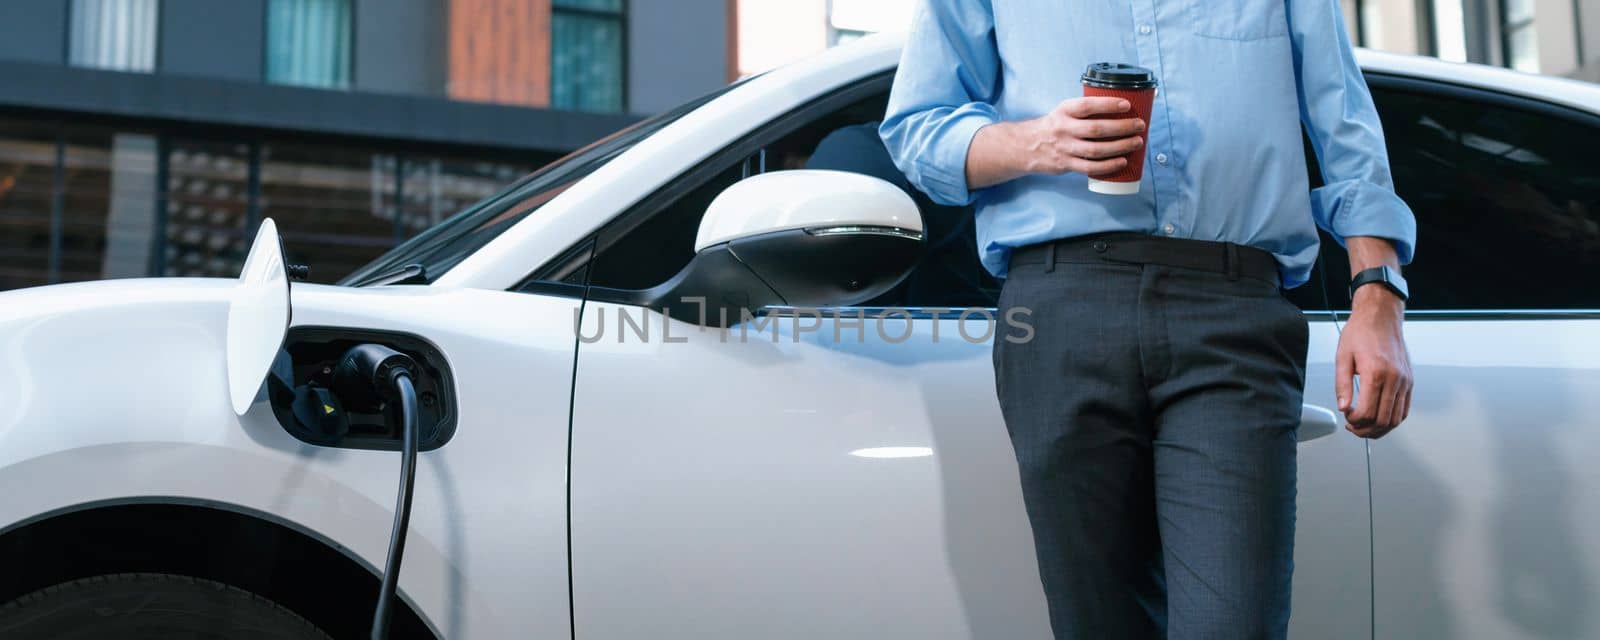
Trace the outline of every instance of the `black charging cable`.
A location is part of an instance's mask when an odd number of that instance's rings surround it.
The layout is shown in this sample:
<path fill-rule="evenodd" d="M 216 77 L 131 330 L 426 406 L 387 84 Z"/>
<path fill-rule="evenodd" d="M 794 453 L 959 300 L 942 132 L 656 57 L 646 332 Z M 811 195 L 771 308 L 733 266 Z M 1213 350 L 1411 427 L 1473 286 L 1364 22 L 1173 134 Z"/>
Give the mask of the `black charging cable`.
<path fill-rule="evenodd" d="M 371 628 L 371 640 L 382 640 L 387 637 L 393 602 L 395 598 L 411 508 L 419 437 L 418 400 L 413 379 L 414 364 L 410 358 L 389 348 L 374 344 L 363 344 L 352 348 L 342 357 L 334 372 L 332 386 L 347 406 L 381 407 L 388 402 L 399 403 L 401 418 L 401 446 L 402 460 L 396 508 L 386 562 Z"/>
<path fill-rule="evenodd" d="M 386 639 L 391 606 L 396 594 L 398 578 L 409 521 L 415 475 L 415 467 L 418 450 L 417 395 L 409 372 L 402 372 L 394 377 L 394 388 L 402 407 L 402 465 L 394 521 L 384 574 L 372 625 L 371 639 L 378 640 Z"/>

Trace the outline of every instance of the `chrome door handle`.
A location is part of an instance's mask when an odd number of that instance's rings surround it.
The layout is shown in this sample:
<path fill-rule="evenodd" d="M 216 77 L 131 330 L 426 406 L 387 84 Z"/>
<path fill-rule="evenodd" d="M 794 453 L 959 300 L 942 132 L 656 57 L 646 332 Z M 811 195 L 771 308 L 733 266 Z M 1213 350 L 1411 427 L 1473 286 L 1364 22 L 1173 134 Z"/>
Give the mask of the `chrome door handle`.
<path fill-rule="evenodd" d="M 1338 415 L 1331 410 L 1317 405 L 1303 404 L 1302 409 L 1301 421 L 1297 435 L 1297 442 L 1305 442 L 1324 437 L 1333 433 L 1337 430 L 1339 423 Z"/>

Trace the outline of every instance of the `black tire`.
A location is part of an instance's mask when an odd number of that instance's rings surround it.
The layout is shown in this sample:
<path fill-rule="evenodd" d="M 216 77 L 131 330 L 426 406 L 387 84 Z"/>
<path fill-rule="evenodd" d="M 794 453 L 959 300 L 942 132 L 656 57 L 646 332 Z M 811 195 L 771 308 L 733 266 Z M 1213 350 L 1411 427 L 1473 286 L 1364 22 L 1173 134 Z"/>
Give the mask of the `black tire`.
<path fill-rule="evenodd" d="M 0 607 L 0 637 L 9 640 L 209 640 L 214 639 L 281 640 L 323 640 L 330 637 L 307 620 L 261 596 L 222 583 L 178 575 L 142 573 L 96 576 L 59 584 L 26 595 Z"/>

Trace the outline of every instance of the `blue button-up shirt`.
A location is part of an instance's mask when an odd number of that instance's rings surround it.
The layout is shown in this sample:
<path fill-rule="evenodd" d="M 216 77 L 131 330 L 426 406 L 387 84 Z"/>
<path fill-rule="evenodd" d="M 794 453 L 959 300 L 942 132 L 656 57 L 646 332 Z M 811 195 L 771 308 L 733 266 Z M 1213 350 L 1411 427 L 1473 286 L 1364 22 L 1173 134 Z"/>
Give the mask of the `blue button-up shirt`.
<path fill-rule="evenodd" d="M 1336 237 L 1375 236 L 1392 240 L 1403 264 L 1411 259 L 1416 227 L 1409 207 L 1394 194 L 1380 123 L 1348 40 L 1338 0 L 1003 0 L 923 0 L 917 11 L 880 132 L 897 165 L 917 187 L 944 205 L 977 204 L 977 243 L 985 267 L 1003 278 L 1012 248 L 1095 232 L 1126 231 L 1239 243 L 1264 249 L 1277 255 L 1286 288 L 1306 282 L 1320 245 L 1314 224 Z M 1160 84 L 1148 129 L 1143 185 L 1136 196 L 1091 193 L 1082 174 L 1028 176 L 980 190 L 969 189 L 964 176 L 969 141 L 981 127 L 999 121 L 1034 118 L 1083 93 L 1080 76 L 1088 64 L 1101 61 L 1132 63 L 1153 70 Z M 1302 123 L 1317 154 L 1326 185 L 1310 192 L 1302 141 Z"/>

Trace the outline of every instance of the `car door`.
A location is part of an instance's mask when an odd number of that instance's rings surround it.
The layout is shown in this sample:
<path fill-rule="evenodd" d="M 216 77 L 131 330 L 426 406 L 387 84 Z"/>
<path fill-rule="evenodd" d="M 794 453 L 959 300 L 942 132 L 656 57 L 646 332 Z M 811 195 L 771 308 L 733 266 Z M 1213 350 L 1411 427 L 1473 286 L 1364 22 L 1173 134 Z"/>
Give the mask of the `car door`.
<path fill-rule="evenodd" d="M 688 260 L 701 212 L 723 188 L 754 172 L 804 167 L 821 137 L 833 130 L 881 116 L 889 77 L 883 76 L 752 135 L 752 146 L 714 157 L 656 198 L 620 218 L 601 233 L 588 272 L 592 290 L 583 310 L 574 398 L 571 498 L 574 621 L 579 635 L 590 638 L 677 637 L 1043 637 L 1047 625 L 1016 475 L 993 394 L 987 344 L 960 340 L 954 316 L 938 321 L 925 317 L 887 321 L 885 340 L 869 317 L 851 329 L 849 320 L 765 317 L 723 333 L 608 300 L 605 289 L 639 289 L 663 282 Z"/>
<path fill-rule="evenodd" d="M 1014 459 L 994 395 L 990 345 L 1009 325 L 992 307 L 996 284 L 977 267 L 969 210 L 936 208 L 922 201 L 931 252 L 905 283 L 868 307 L 822 310 L 816 317 L 773 310 L 724 331 L 699 327 L 624 303 L 607 290 L 648 288 L 669 278 L 687 261 L 700 214 L 720 190 L 754 172 L 816 166 L 829 140 L 881 116 L 885 86 L 845 99 L 830 99 L 714 159 L 611 224 L 574 255 L 592 286 L 580 317 L 571 447 L 571 528 L 574 625 L 581 637 L 948 638 L 1048 638 L 1048 623 Z M 1365 456 L 1355 438 L 1322 438 L 1304 444 L 1301 466 L 1301 549 L 1296 586 L 1296 636 L 1342 638 L 1368 633 L 1370 587 Z"/>
<path fill-rule="evenodd" d="M 1476 89 L 1375 75 L 1371 79 L 1387 139 L 1398 192 L 1414 209 L 1418 225 L 1418 253 L 1406 272 L 1412 295 L 1406 331 L 1416 383 L 1410 417 L 1396 432 L 1372 444 L 1376 637 L 1600 638 L 1600 618 L 1592 605 L 1600 596 L 1600 555 L 1591 541 L 1600 524 L 1600 430 L 1600 293 L 1600 176 L 1591 152 L 1600 142 L 1600 120 L 1594 114 Z M 1342 301 L 1345 265 L 1328 263 L 1333 292 Z"/>

